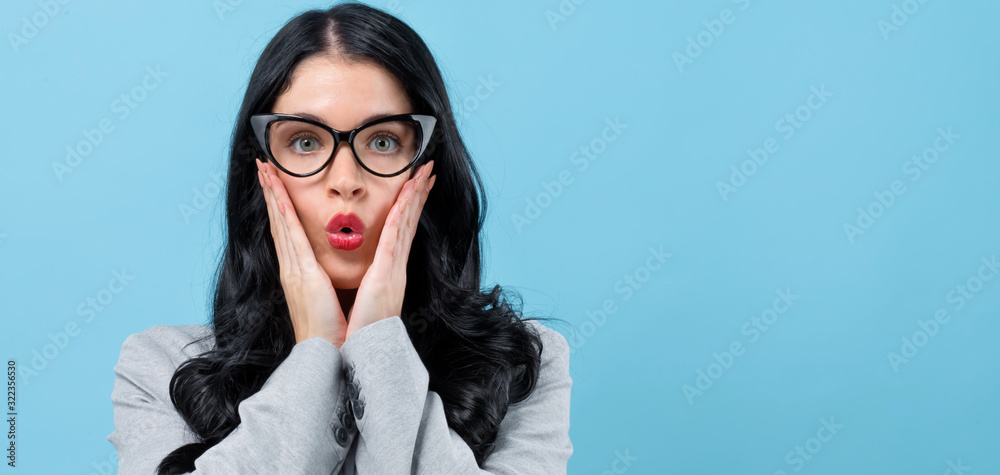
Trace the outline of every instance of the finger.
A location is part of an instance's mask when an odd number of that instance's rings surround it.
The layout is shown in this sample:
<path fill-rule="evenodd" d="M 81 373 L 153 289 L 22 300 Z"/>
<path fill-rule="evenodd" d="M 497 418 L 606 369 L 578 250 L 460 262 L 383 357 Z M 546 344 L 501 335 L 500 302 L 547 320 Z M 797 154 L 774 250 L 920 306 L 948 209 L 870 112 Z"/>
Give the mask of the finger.
<path fill-rule="evenodd" d="M 408 255 L 409 243 L 403 243 L 400 237 L 406 235 L 399 231 L 405 224 L 414 195 L 417 184 L 421 183 L 429 169 L 428 165 L 433 166 L 433 162 L 420 166 L 414 176 L 405 182 L 394 204 L 388 214 L 382 231 L 373 262 L 372 267 L 381 266 L 384 259 L 390 259 L 396 263 L 390 271 L 394 273 L 401 271 L 405 273 L 406 257 Z M 405 252 L 403 259 L 394 259 L 394 257 Z"/>
<path fill-rule="evenodd" d="M 310 263 L 315 261 L 313 250 L 303 227 L 298 217 L 294 207 L 281 181 L 277 179 L 272 179 L 272 189 L 279 205 L 284 209 L 283 222 L 287 231 L 286 235 L 290 246 L 298 256 L 298 265 L 300 266 L 304 263 Z"/>
<path fill-rule="evenodd" d="M 432 186 L 436 176 L 430 177 L 429 174 L 433 165 L 433 161 L 431 161 L 421 177 L 414 186 L 414 191 L 412 192 L 405 210 L 406 218 L 404 226 L 399 230 L 398 234 L 399 246 L 401 254 L 408 256 L 417 227 L 419 223 L 419 219 L 426 201 L 429 191 Z M 405 261 L 401 264 L 405 271 Z"/>
<path fill-rule="evenodd" d="M 417 186 L 421 183 L 427 168 L 426 164 L 419 168 L 414 176 L 405 182 L 399 193 L 396 201 L 390 213 L 391 219 L 387 218 L 387 223 L 391 223 L 392 229 L 397 230 L 405 224 L 409 208 L 415 194 Z"/>
<path fill-rule="evenodd" d="M 268 215 L 270 228 L 273 240 L 275 244 L 276 252 L 279 261 L 279 265 L 287 269 L 287 264 L 284 264 L 287 260 L 282 244 L 278 228 L 279 226 L 279 215 L 278 210 L 273 207 L 272 202 L 269 196 L 269 182 L 263 172 L 262 165 L 258 159 L 258 178 L 262 187 L 262 191 Z"/>
<path fill-rule="evenodd" d="M 381 265 L 384 258 L 392 259 L 395 253 L 398 239 L 398 230 L 402 212 L 405 206 L 405 201 L 413 184 L 413 178 L 404 184 L 395 203 L 394 203 L 387 216 L 375 254 L 372 266 Z"/>
<path fill-rule="evenodd" d="M 297 270 L 297 266 L 295 258 L 290 251 L 290 247 L 286 235 L 286 230 L 283 223 L 282 214 L 277 205 L 272 189 L 273 180 L 265 173 L 266 167 L 262 164 L 260 173 L 265 184 L 265 188 L 264 192 L 272 225 L 272 234 L 279 261 L 279 271 L 283 271 L 287 275 L 293 275 Z"/>
<path fill-rule="evenodd" d="M 433 165 L 433 160 L 425 166 L 414 180 L 413 187 L 408 193 L 402 213 L 404 218 L 401 222 L 400 230 L 404 236 L 412 236 L 415 231 L 428 187 L 429 176 L 430 170 Z"/>
<path fill-rule="evenodd" d="M 277 191 L 277 187 L 282 186 L 281 182 L 273 171 L 269 164 L 264 164 L 264 170 L 265 176 L 269 185 L 268 190 L 273 209 L 277 211 L 278 221 L 277 225 L 284 252 L 287 258 L 286 262 L 291 275 L 299 275 L 301 271 L 300 259 L 292 242 L 291 234 L 288 224 L 288 212 L 282 210 L 284 204 L 279 201 Z"/>
<path fill-rule="evenodd" d="M 391 260 L 393 275 L 405 275 L 405 269 L 409 251 L 415 231 L 414 212 L 419 210 L 420 200 L 432 162 L 423 166 L 413 178 L 406 182 L 394 207 L 394 212 L 388 232 L 383 232 L 387 242 L 387 248 L 391 247 L 392 253 L 388 255 L 397 255 L 401 258 Z"/>

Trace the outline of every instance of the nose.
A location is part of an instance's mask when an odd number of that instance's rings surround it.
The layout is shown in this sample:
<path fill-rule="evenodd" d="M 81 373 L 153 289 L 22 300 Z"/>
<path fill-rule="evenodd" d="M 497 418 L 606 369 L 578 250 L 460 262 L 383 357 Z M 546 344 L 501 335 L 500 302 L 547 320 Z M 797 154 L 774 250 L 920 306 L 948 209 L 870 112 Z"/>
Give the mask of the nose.
<path fill-rule="evenodd" d="M 336 150 L 332 161 L 324 171 L 325 175 L 324 179 L 328 185 L 330 194 L 334 196 L 340 196 L 347 199 L 355 199 L 364 193 L 364 171 L 356 161 L 349 143 L 342 141 Z"/>

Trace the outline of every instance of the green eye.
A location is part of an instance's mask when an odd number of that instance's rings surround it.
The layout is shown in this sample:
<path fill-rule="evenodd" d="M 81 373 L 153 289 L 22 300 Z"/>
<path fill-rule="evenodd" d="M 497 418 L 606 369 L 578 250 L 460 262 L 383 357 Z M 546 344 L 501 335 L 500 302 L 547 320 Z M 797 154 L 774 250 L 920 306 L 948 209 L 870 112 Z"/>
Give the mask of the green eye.
<path fill-rule="evenodd" d="M 297 139 L 293 139 L 291 144 L 295 147 L 297 151 L 304 152 L 309 152 L 317 150 L 318 145 L 317 141 L 313 138 L 309 137 L 304 137 Z"/>
<path fill-rule="evenodd" d="M 372 141 L 373 149 L 380 152 L 388 152 L 393 150 L 393 146 L 395 146 L 395 140 L 387 136 L 376 136 Z"/>

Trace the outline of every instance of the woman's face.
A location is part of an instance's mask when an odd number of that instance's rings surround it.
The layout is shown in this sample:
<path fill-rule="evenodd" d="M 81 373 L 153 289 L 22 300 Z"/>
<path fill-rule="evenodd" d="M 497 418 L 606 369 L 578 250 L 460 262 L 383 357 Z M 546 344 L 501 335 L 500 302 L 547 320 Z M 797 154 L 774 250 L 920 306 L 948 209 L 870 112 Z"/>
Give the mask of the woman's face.
<path fill-rule="evenodd" d="M 317 174 L 307 177 L 295 177 L 278 170 L 278 175 L 287 192 L 314 252 L 317 261 L 330 277 L 333 287 L 339 289 L 356 289 L 372 262 L 386 218 L 402 187 L 412 174 L 413 169 L 393 177 L 378 177 L 364 170 L 355 159 L 347 141 L 338 146 L 332 162 Z M 313 56 L 299 64 L 293 72 L 290 88 L 276 99 L 272 113 L 315 116 L 328 126 L 341 131 L 349 131 L 369 121 L 370 116 L 411 113 L 411 103 L 397 79 L 382 67 L 369 63 L 348 63 L 330 56 Z M 361 246 L 352 250 L 334 249 L 327 236 L 326 228 L 334 214 L 354 212 L 365 224 L 364 240 Z"/>

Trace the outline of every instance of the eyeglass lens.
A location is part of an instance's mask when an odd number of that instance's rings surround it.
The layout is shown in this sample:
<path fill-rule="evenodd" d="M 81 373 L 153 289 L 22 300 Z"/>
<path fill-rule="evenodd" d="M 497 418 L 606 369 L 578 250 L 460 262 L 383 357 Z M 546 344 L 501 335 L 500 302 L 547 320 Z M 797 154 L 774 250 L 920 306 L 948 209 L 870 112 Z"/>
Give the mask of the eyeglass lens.
<path fill-rule="evenodd" d="M 367 126 L 355 133 L 353 146 L 357 156 L 364 165 L 376 173 L 391 174 L 400 171 L 416 156 L 420 134 L 419 123 L 401 120 L 381 122 Z M 319 169 L 331 155 L 335 141 L 333 135 L 323 129 L 312 124 L 296 120 L 283 119 L 272 122 L 268 134 L 268 141 L 273 158 L 284 168 L 294 173 L 307 174 Z"/>

